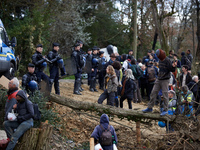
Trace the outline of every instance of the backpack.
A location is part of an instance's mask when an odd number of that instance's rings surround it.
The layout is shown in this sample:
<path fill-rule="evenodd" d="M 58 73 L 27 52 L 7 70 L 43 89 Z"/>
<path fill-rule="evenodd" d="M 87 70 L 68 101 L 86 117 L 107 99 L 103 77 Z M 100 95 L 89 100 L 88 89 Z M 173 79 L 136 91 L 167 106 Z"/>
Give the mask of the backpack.
<path fill-rule="evenodd" d="M 107 126 L 109 127 L 105 130 L 101 124 L 100 126 L 102 130 L 102 133 L 100 137 L 100 142 L 101 146 L 109 146 L 113 144 L 112 134 L 110 130 L 110 125 Z"/>
<path fill-rule="evenodd" d="M 147 68 L 148 80 L 150 82 L 154 82 L 156 79 L 156 75 L 154 66 L 149 67 Z"/>
<path fill-rule="evenodd" d="M 41 118 L 41 111 L 39 109 L 38 104 L 34 103 L 33 104 L 34 114 L 34 118 L 32 119 L 36 120 L 40 120 Z"/>
<path fill-rule="evenodd" d="M 134 76 L 137 80 L 143 75 L 143 72 L 140 67 L 136 65 L 132 65 L 131 68 L 132 72 Z"/>

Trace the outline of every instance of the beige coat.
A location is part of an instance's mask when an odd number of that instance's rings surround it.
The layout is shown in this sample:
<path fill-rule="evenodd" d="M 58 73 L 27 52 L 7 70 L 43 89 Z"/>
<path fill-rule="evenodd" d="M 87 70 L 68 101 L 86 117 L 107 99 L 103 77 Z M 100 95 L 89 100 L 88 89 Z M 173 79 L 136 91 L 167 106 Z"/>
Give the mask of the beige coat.
<path fill-rule="evenodd" d="M 118 83 L 117 76 L 116 75 L 112 75 L 106 74 L 105 78 L 105 82 L 104 86 L 105 84 L 105 90 L 106 88 L 108 93 L 114 92 L 117 92 Z M 109 77 L 109 81 L 108 79 Z"/>

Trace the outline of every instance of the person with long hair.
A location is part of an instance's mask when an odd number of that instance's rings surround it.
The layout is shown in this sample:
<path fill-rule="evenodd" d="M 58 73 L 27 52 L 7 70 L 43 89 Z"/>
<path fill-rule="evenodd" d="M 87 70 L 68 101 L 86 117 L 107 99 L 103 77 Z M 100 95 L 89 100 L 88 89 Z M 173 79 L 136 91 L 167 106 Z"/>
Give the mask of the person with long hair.
<path fill-rule="evenodd" d="M 115 92 L 117 92 L 118 81 L 117 78 L 115 71 L 113 67 L 114 66 L 109 65 L 106 69 L 105 84 L 104 83 L 105 88 L 104 92 L 101 94 L 98 100 L 98 103 L 101 104 L 102 104 L 105 99 L 107 98 L 107 105 L 109 105 L 114 106 Z"/>
<path fill-rule="evenodd" d="M 132 105 L 131 102 L 134 96 L 134 92 L 136 89 L 136 84 L 134 82 L 135 79 L 132 73 L 132 70 L 131 69 L 127 69 L 125 72 L 126 77 L 123 79 L 122 84 L 123 84 L 122 87 L 120 102 L 120 107 L 123 108 L 123 102 L 126 98 L 128 101 L 129 109 L 132 109 Z"/>

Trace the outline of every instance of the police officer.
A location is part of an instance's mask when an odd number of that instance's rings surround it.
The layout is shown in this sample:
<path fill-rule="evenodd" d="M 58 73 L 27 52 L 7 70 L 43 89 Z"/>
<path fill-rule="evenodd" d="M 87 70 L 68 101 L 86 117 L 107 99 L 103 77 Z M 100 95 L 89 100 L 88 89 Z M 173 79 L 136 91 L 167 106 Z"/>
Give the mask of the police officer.
<path fill-rule="evenodd" d="M 53 47 L 52 51 L 49 52 L 47 57 L 52 63 L 51 62 L 49 70 L 50 74 L 50 78 L 51 86 L 52 89 L 52 85 L 54 82 L 54 86 L 55 92 L 56 94 L 60 95 L 59 82 L 59 66 L 58 61 L 62 59 L 58 53 L 59 49 L 59 45 L 60 47 L 59 43 L 53 43 Z"/>
<path fill-rule="evenodd" d="M 22 81 L 22 87 L 23 87 L 25 92 L 29 94 L 29 96 L 32 96 L 35 90 L 38 90 L 38 86 L 36 80 L 37 82 L 37 78 L 35 72 L 34 74 L 35 68 L 34 64 L 30 63 L 28 65 L 28 74 L 27 72 L 24 76 L 23 74 Z"/>
<path fill-rule="evenodd" d="M 45 56 L 42 56 L 43 47 L 42 44 L 38 44 L 36 47 L 36 51 L 33 55 L 32 58 L 32 62 L 35 66 L 35 71 L 37 78 L 38 83 L 42 82 L 41 81 L 41 79 L 45 81 L 49 82 L 49 77 L 44 73 L 43 72 L 44 69 L 47 65 L 46 61 L 48 61 Z"/>
<path fill-rule="evenodd" d="M 92 56 L 93 54 L 92 59 L 92 67 L 91 72 L 92 70 L 91 76 L 90 91 L 95 92 L 93 91 L 98 92 L 96 88 L 96 77 L 98 70 L 98 57 L 99 59 L 98 52 L 99 48 L 96 46 L 95 45 L 92 49 L 93 51 Z"/>
<path fill-rule="evenodd" d="M 104 90 L 104 74 L 103 70 L 104 72 L 104 67 L 106 63 L 105 57 L 104 56 L 104 52 L 103 51 L 99 51 L 99 57 L 100 57 L 98 61 L 99 63 L 99 70 L 98 68 L 99 76 L 99 89 Z"/>
<path fill-rule="evenodd" d="M 74 94 L 81 95 L 83 95 L 79 92 L 82 91 L 81 84 L 81 78 L 82 68 L 84 65 L 83 59 L 82 55 L 80 51 L 80 44 L 76 43 L 78 44 L 75 44 L 74 51 L 72 53 L 72 58 L 75 60 L 76 64 L 77 73 L 75 75 L 74 90 Z"/>
<path fill-rule="evenodd" d="M 87 61 L 93 62 L 92 61 L 92 49 L 90 47 L 87 52 L 87 56 L 86 57 Z M 88 73 L 88 85 L 90 85 L 91 79 L 91 73 Z"/>

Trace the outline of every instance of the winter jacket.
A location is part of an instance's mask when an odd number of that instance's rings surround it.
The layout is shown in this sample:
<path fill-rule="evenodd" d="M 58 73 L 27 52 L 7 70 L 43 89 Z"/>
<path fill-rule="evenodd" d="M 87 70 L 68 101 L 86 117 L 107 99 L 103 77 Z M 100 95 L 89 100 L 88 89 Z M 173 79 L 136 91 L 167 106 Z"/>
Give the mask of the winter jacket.
<path fill-rule="evenodd" d="M 135 88 L 136 90 L 135 84 L 133 79 L 129 78 L 130 79 L 127 79 L 125 84 L 124 96 L 128 97 L 126 98 L 129 99 L 133 99 Z M 122 80 L 122 85 L 124 86 L 123 84 L 125 80 L 125 77 L 123 81 Z M 121 88 L 123 89 L 124 87 Z"/>
<path fill-rule="evenodd" d="M 104 83 L 105 82 L 104 86 L 105 84 L 105 90 L 106 88 L 108 93 L 114 92 L 117 92 L 118 82 L 118 80 L 116 76 L 112 75 L 106 74 L 105 79 Z M 109 79 L 108 81 L 106 80 Z"/>
<path fill-rule="evenodd" d="M 17 103 L 17 105 L 16 112 L 18 113 L 17 120 L 19 123 L 23 123 L 22 122 L 30 119 L 34 117 L 34 111 L 32 102 L 29 100 L 28 99 L 24 91 L 22 90 L 21 90 L 16 94 L 19 96 L 23 98 L 23 100 Z"/>
<path fill-rule="evenodd" d="M 32 58 L 32 62 L 35 66 L 35 72 L 39 71 L 43 71 L 43 68 L 42 63 L 45 62 L 45 58 L 43 58 L 42 54 L 40 52 L 36 51 L 33 55 Z"/>
<path fill-rule="evenodd" d="M 27 73 L 24 75 L 23 74 L 22 81 L 22 86 L 27 94 L 28 91 L 28 94 L 30 90 L 28 85 L 30 81 L 34 80 L 35 81 L 37 82 L 37 78 L 35 74 L 33 72 L 33 74 L 29 72 Z"/>
<path fill-rule="evenodd" d="M 187 73 L 186 77 L 186 81 L 185 85 L 190 84 L 188 83 L 192 81 L 192 75 L 191 77 L 190 73 Z M 183 74 L 181 74 L 180 77 L 180 86 L 182 86 L 183 76 Z"/>
<path fill-rule="evenodd" d="M 17 103 L 16 97 L 17 91 L 18 93 L 18 88 L 16 88 L 8 91 L 8 96 L 7 94 L 8 98 L 5 105 L 5 115 L 4 120 L 8 120 L 7 115 L 8 117 L 8 113 L 12 112 L 13 106 L 14 105 Z"/>
<path fill-rule="evenodd" d="M 58 65 L 57 60 L 61 59 L 61 58 L 56 50 L 53 49 L 53 50 L 49 52 L 47 57 L 52 63 L 50 65 L 50 69 L 53 67 L 58 67 Z"/>
<path fill-rule="evenodd" d="M 100 125 L 97 125 L 94 130 L 92 134 L 91 133 L 91 138 L 92 136 L 95 140 L 96 141 L 100 139 L 102 133 L 102 129 L 101 129 Z M 106 114 L 102 114 L 100 118 L 100 124 L 102 125 L 104 129 L 107 129 L 109 124 L 109 119 L 107 115 Z M 114 136 L 114 140 L 116 143 L 116 145 L 118 141 L 117 140 L 117 135 L 116 135 L 114 127 L 111 125 L 110 126 L 110 131 L 113 136 Z M 109 146 L 102 146 L 103 150 L 113 150 L 113 145 Z"/>
<path fill-rule="evenodd" d="M 172 63 L 168 57 L 166 57 L 163 61 L 159 60 L 159 68 L 158 79 L 161 80 L 166 80 L 170 78 L 171 76 L 170 72 L 174 72 L 176 68 L 177 67 L 173 67 L 172 64 Z"/>

